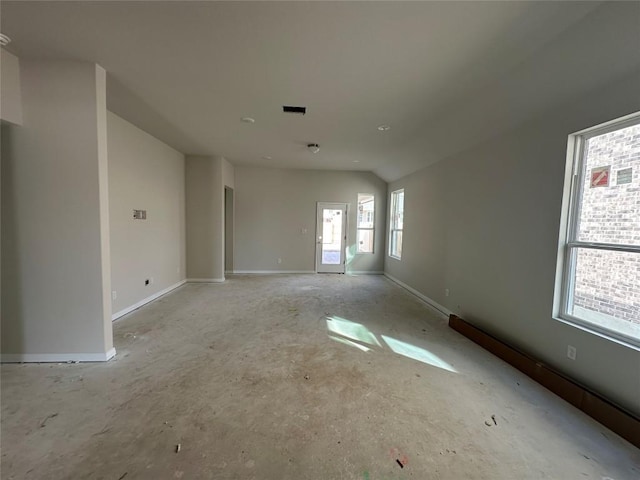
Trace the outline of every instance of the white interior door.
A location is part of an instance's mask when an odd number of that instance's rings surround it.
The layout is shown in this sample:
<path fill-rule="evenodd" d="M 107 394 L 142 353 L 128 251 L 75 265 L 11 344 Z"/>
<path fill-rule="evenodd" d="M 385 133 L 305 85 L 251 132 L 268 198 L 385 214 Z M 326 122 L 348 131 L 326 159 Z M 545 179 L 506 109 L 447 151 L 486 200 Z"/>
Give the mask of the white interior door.
<path fill-rule="evenodd" d="M 345 273 L 345 257 L 347 229 L 347 205 L 343 203 L 326 203 L 318 202 L 317 208 L 316 251 L 316 271 L 319 273 Z"/>

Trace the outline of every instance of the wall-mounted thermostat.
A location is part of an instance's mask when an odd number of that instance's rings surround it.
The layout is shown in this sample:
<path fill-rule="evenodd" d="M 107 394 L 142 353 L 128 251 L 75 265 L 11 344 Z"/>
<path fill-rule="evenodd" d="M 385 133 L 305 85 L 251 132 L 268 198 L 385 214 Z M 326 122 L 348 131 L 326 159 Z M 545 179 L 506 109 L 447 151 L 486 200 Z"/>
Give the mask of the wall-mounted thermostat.
<path fill-rule="evenodd" d="M 147 217 L 147 211 L 145 210 L 138 210 L 134 209 L 133 212 L 133 217 L 134 219 L 145 220 Z"/>

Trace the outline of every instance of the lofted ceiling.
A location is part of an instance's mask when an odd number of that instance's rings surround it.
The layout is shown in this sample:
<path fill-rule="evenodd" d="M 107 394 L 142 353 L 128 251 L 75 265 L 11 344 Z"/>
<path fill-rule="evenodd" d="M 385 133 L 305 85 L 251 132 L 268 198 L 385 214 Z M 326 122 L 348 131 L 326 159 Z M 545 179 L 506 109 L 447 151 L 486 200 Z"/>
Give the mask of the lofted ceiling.
<path fill-rule="evenodd" d="M 371 170 L 389 182 L 508 129 L 550 105 L 640 67 L 640 3 L 558 2 L 192 2 L 188 1 L 96 2 L 1 2 L 1 31 L 13 40 L 7 49 L 22 59 L 82 60 L 98 63 L 108 71 L 108 105 L 111 110 L 186 154 L 222 155 L 233 163 L 293 168 Z M 282 105 L 307 106 L 306 116 L 283 114 Z M 321 152 L 314 154 L 307 150 L 307 143 L 319 143 Z M 240 122 L 246 116 L 254 118 L 256 123 Z M 379 125 L 390 125 L 388 131 L 378 131 Z"/>

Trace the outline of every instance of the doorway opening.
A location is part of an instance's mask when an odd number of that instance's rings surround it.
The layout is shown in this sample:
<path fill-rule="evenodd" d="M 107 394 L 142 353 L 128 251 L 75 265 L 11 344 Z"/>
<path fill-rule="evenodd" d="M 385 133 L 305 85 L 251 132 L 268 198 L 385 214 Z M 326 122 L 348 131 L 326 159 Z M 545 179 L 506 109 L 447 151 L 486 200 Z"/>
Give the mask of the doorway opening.
<path fill-rule="evenodd" d="M 225 186 L 225 196 L 224 219 L 224 229 L 225 227 L 224 240 L 225 249 L 224 256 L 224 266 L 225 274 L 231 274 L 234 270 L 233 260 L 234 256 L 233 251 L 234 229 L 234 192 L 232 188 Z"/>

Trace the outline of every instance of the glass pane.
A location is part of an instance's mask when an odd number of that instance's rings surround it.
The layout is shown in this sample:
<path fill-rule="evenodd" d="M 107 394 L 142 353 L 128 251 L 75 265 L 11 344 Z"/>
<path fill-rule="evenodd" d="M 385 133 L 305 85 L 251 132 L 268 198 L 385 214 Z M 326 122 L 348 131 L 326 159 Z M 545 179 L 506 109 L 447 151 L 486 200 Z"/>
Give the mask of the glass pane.
<path fill-rule="evenodd" d="M 374 228 L 374 196 L 370 194 L 358 194 L 358 205 L 357 228 Z"/>
<path fill-rule="evenodd" d="M 396 229 L 403 229 L 403 223 L 404 201 L 404 191 L 400 191 L 397 196 L 397 200 L 396 223 Z M 401 244 L 401 239 L 400 242 Z"/>
<path fill-rule="evenodd" d="M 568 313 L 576 317 L 629 336 L 640 337 L 640 254 L 628 252 L 575 248 L 576 261 L 575 282 L 573 288 L 572 303 L 569 307 Z"/>
<path fill-rule="evenodd" d="M 402 231 L 395 230 L 391 232 L 391 255 L 400 258 L 402 253 Z"/>
<path fill-rule="evenodd" d="M 583 177 L 577 238 L 581 241 L 617 244 L 640 245 L 640 124 L 590 138 L 585 145 L 585 157 L 583 161 Z"/>
<path fill-rule="evenodd" d="M 343 236 L 342 229 L 342 211 L 339 209 L 333 209 L 325 208 L 323 211 L 323 223 L 322 246 L 322 264 L 334 265 L 338 265 L 342 263 L 341 241 Z"/>
<path fill-rule="evenodd" d="M 374 230 L 357 230 L 357 253 L 373 253 L 373 246 Z"/>

